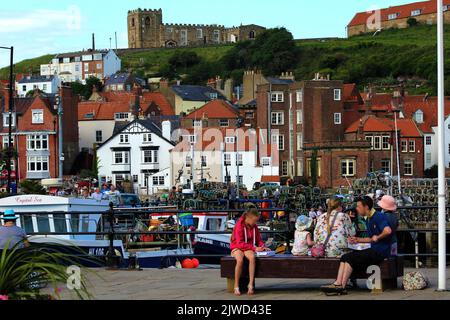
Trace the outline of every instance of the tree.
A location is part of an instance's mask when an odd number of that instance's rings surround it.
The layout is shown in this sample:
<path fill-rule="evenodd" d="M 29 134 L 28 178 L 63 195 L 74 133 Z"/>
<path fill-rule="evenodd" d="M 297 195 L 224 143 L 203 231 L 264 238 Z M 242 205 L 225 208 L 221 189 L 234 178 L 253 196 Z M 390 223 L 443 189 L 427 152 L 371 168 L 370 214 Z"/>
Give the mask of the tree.
<path fill-rule="evenodd" d="M 91 76 L 87 79 L 86 80 L 86 84 L 82 84 L 81 82 L 75 82 L 71 83 L 71 86 L 74 94 L 82 96 L 85 100 L 87 100 L 91 97 L 93 90 L 95 86 L 98 92 L 102 90 L 102 84 L 101 80 L 95 77 Z"/>
<path fill-rule="evenodd" d="M 34 180 L 25 180 L 20 183 L 21 192 L 25 194 L 34 194 L 43 195 L 46 193 L 45 190 L 39 182 Z"/>

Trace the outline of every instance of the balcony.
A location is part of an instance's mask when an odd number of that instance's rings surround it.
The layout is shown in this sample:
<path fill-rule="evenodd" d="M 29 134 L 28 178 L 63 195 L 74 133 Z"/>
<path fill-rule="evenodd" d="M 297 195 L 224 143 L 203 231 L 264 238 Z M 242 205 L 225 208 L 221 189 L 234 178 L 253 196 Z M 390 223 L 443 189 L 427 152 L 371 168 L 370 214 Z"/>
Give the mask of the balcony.
<path fill-rule="evenodd" d="M 36 180 L 47 179 L 51 178 L 50 173 L 48 172 L 31 172 L 27 171 L 27 179 Z"/>
<path fill-rule="evenodd" d="M 159 171 L 160 165 L 159 163 L 142 163 L 141 166 L 141 170 L 148 171 Z"/>
<path fill-rule="evenodd" d="M 115 173 L 130 173 L 131 171 L 131 165 L 129 164 L 113 164 L 111 167 L 112 172 Z"/>

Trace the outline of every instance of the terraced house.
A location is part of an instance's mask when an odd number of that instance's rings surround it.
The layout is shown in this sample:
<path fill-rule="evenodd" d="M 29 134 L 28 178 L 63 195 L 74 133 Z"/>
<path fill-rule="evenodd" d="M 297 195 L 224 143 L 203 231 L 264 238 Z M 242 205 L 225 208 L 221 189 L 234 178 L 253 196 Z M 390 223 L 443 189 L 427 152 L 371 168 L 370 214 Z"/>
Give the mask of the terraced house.
<path fill-rule="evenodd" d="M 374 32 L 380 29 L 401 28 L 406 28 L 415 22 L 423 24 L 437 24 L 437 4 L 436 0 L 429 0 L 427 1 L 415 2 L 413 3 L 385 8 L 379 10 L 357 13 L 347 26 L 347 33 L 349 37 L 370 32 Z M 450 23 L 450 0 L 443 0 L 444 10 L 444 15 L 445 23 Z"/>

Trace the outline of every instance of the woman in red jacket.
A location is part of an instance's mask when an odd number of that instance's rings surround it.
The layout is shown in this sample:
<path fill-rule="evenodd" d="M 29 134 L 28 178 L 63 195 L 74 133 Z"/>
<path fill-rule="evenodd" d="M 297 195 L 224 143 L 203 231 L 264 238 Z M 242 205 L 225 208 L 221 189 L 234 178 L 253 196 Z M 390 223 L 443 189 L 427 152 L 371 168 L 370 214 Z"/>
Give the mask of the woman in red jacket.
<path fill-rule="evenodd" d="M 242 273 L 244 257 L 248 259 L 249 263 L 249 275 L 250 279 L 248 287 L 248 295 L 254 295 L 254 284 L 256 261 L 256 257 L 255 252 L 269 251 L 265 247 L 260 234 L 257 224 L 260 217 L 259 213 L 254 207 L 245 212 L 243 216 L 236 223 L 231 239 L 231 248 L 232 252 L 231 255 L 236 259 L 235 276 L 234 293 L 236 296 L 240 296 L 239 281 Z"/>

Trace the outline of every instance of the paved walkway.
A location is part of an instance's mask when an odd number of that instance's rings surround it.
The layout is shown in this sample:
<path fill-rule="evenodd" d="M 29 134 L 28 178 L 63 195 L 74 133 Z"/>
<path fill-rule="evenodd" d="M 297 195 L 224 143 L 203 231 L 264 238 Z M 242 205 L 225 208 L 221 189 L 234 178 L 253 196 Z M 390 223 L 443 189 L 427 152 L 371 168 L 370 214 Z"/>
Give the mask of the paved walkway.
<path fill-rule="evenodd" d="M 131 271 L 108 271 L 99 269 L 91 271 L 88 276 L 90 289 L 96 300 L 209 300 L 213 299 L 222 300 L 245 300 L 250 298 L 246 296 L 237 298 L 226 292 L 226 280 L 220 278 L 220 270 L 214 269 L 180 270 L 176 269 Z M 384 300 L 423 299 L 430 300 L 441 299 L 450 300 L 450 293 L 440 293 L 435 291 L 437 280 L 437 269 L 421 269 L 422 273 L 429 277 L 431 284 L 431 288 L 422 291 L 408 292 L 399 289 L 386 292 L 382 294 L 372 294 L 366 290 L 351 291 L 348 296 L 334 297 L 326 297 L 317 289 L 322 285 L 331 281 L 311 280 L 276 280 L 257 280 L 257 294 L 251 300 L 312 300 L 333 299 Z M 62 295 L 63 299 L 72 299 L 67 290 L 63 290 Z M 359 285 L 365 284 L 361 280 Z M 448 273 L 450 282 L 450 269 Z"/>

